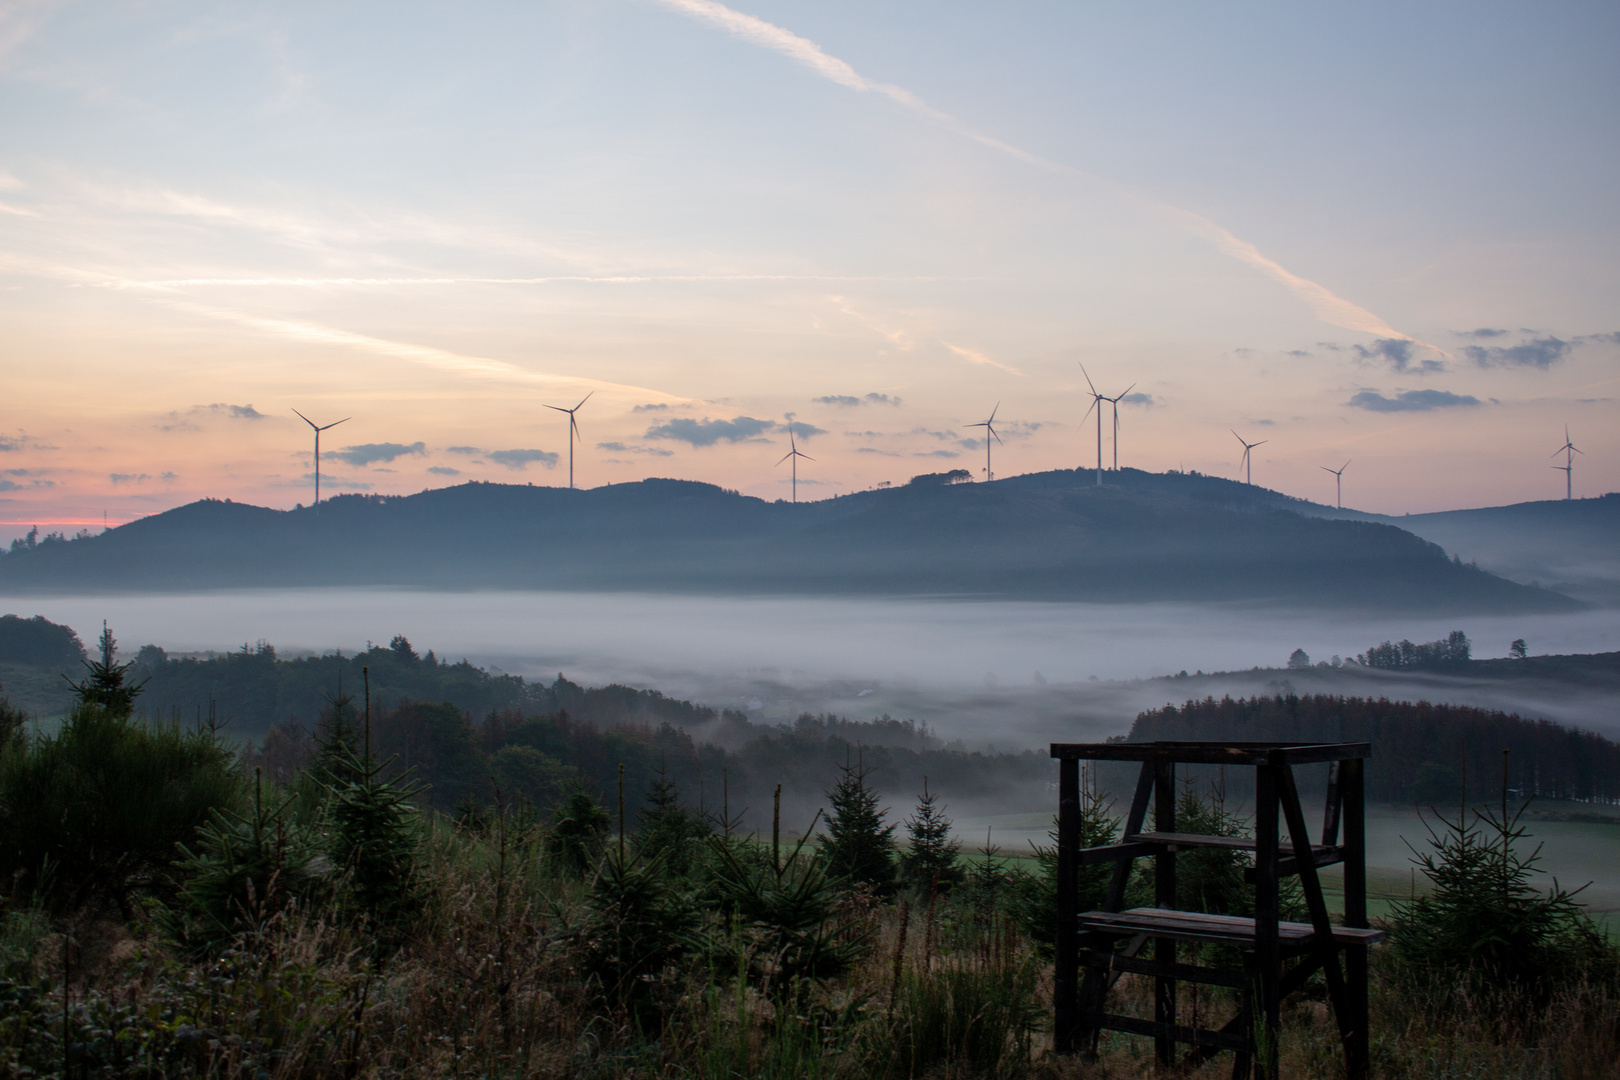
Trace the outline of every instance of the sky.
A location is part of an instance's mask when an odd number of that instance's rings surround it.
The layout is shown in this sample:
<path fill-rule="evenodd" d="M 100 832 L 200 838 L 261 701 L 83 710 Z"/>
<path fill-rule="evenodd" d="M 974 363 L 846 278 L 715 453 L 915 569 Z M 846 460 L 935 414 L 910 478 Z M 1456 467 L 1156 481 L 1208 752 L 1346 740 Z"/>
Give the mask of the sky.
<path fill-rule="evenodd" d="M 1329 503 L 1343 463 L 1345 505 L 1394 514 L 1563 497 L 1565 425 L 1575 445 L 1575 495 L 1620 489 L 1620 200 L 1620 9 L 1611 4 L 1160 4 L 594 0 L 473 4 L 0 0 L 0 532 L 97 530 L 207 496 L 288 508 L 313 498 L 311 421 L 341 424 L 322 435 L 322 493 L 402 494 L 472 480 L 567 485 L 569 409 L 581 402 L 574 482 L 586 487 L 659 476 L 704 480 L 769 499 L 790 497 L 789 430 L 800 450 L 799 497 L 822 498 L 955 467 L 985 475 L 984 421 L 994 410 L 996 475 L 1096 464 L 1099 438 L 1090 390 L 1119 397 L 1119 464 L 1240 476 L 1242 438 L 1253 443 L 1254 482 Z M 1115 453 L 1111 404 L 1101 431 L 1105 466 Z"/>

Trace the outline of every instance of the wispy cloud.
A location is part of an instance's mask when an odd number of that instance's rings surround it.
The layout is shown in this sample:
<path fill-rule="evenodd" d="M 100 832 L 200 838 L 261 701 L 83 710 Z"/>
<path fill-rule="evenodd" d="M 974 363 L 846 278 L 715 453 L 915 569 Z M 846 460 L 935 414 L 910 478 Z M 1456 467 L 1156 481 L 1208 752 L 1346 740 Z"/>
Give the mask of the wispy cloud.
<path fill-rule="evenodd" d="M 1532 367 L 1545 370 L 1568 355 L 1573 343 L 1551 336 L 1545 336 L 1531 339 L 1512 346 L 1493 346 L 1471 345 L 1463 346 L 1461 352 L 1481 367 Z"/>
<path fill-rule="evenodd" d="M 1354 394 L 1347 404 L 1352 407 L 1379 413 L 1430 411 L 1443 408 L 1480 406 L 1481 400 L 1471 395 L 1461 395 L 1448 391 L 1432 389 L 1401 391 L 1388 397 L 1374 390 L 1364 390 Z"/>
<path fill-rule="evenodd" d="M 530 463 L 537 463 L 549 469 L 555 468 L 559 461 L 560 454 L 536 449 L 510 449 L 494 451 L 486 455 L 492 460 L 512 470 L 525 470 Z"/>
<path fill-rule="evenodd" d="M 1433 358 L 1419 358 L 1416 354 L 1417 344 L 1414 340 L 1401 336 L 1379 338 L 1367 346 L 1357 345 L 1352 348 L 1358 357 L 1365 360 L 1380 360 L 1386 362 L 1397 372 L 1417 371 L 1421 374 L 1446 370 L 1443 362 Z"/>
<path fill-rule="evenodd" d="M 736 443 L 755 439 L 777 427 L 773 421 L 744 416 L 739 416 L 729 420 L 678 418 L 651 427 L 645 432 L 644 438 L 672 440 L 688 443 L 694 447 L 709 447 L 721 442 Z"/>
<path fill-rule="evenodd" d="M 1014 367 L 999 362 L 979 351 L 942 341 L 941 343 L 949 350 L 964 359 L 976 364 L 991 366 L 1013 375 L 1022 377 L 1025 373 Z"/>
<path fill-rule="evenodd" d="M 1095 179 L 1082 170 L 1053 161 L 973 129 L 950 114 L 930 106 L 917 95 L 901 87 L 864 77 L 845 61 L 831 55 L 814 42 L 784 28 L 710 0 L 654 0 L 660 4 L 718 28 L 752 44 L 778 52 L 820 76 L 848 89 L 880 96 L 948 128 L 969 139 L 1031 165 L 1073 176 Z M 1319 319 L 1337 326 L 1388 338 L 1408 338 L 1373 313 L 1290 271 L 1220 225 L 1196 213 L 1155 200 L 1115 184 L 1109 184 L 1133 200 L 1151 208 L 1186 231 L 1205 240 L 1217 250 L 1271 277 L 1308 304 Z"/>
<path fill-rule="evenodd" d="M 452 467 L 442 466 L 431 466 L 426 470 L 429 474 L 444 476 L 456 476 L 461 475 L 461 470 Z"/>
<path fill-rule="evenodd" d="M 826 395 L 811 399 L 812 403 L 841 408 L 852 408 L 864 405 L 878 405 L 898 407 L 903 403 L 899 397 L 873 392 L 861 396 L 851 395 Z"/>
<path fill-rule="evenodd" d="M 389 463 L 403 456 L 421 456 L 425 454 L 425 444 L 419 441 L 412 444 L 388 443 L 358 444 L 322 454 L 324 458 L 342 461 L 358 467 L 382 462 Z"/>

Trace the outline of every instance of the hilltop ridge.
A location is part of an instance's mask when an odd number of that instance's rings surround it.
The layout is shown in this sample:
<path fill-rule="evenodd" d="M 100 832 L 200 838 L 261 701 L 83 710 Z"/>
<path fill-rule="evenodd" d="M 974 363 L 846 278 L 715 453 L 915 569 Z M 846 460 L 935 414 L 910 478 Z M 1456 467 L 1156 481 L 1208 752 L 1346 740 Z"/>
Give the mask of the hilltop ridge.
<path fill-rule="evenodd" d="M 770 502 L 694 481 L 655 479 L 584 490 L 475 482 L 406 496 L 339 496 L 315 508 L 282 511 L 216 499 L 196 502 L 88 538 L 37 544 L 0 557 L 0 589 L 12 592 L 146 591 L 337 585 L 366 585 L 452 589 L 502 588 L 739 594 L 920 595 L 1109 601 L 1265 602 L 1401 610 L 1562 610 L 1579 606 L 1567 597 L 1503 579 L 1448 557 L 1439 547 L 1387 522 L 1325 518 L 1314 504 L 1216 477 L 1121 470 L 1099 488 L 1089 471 L 1057 470 L 983 483 L 916 483 L 802 503 Z"/>

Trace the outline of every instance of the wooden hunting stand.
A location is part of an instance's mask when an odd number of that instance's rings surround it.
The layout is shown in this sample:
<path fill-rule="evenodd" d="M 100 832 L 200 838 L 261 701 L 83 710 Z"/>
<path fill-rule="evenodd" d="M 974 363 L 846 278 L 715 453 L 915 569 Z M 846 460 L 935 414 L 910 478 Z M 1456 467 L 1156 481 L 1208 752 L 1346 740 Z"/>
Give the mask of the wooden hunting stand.
<path fill-rule="evenodd" d="M 1277 1076 L 1280 1004 L 1322 970 L 1342 1041 L 1349 1080 L 1364 1080 L 1368 1068 L 1367 949 L 1386 935 L 1366 927 L 1363 765 L 1368 743 L 1320 744 L 1219 742 L 1151 742 L 1147 743 L 1052 744 L 1050 753 L 1060 763 L 1054 1041 L 1056 1052 L 1094 1054 L 1099 1031 L 1107 1029 L 1154 1037 L 1160 1063 L 1175 1064 L 1177 1042 L 1192 1044 L 1187 1062 L 1206 1060 L 1222 1050 L 1235 1051 L 1234 1078 Z M 1255 767 L 1254 839 L 1175 833 L 1176 767 L 1179 763 Z M 1251 918 L 1176 910 L 1175 853 L 1201 846 L 1254 852 L 1255 915 Z M 1081 848 L 1080 761 L 1141 761 L 1141 770 L 1120 843 Z M 1216 1031 L 1176 1023 L 1177 981 L 1223 986 L 1237 990 L 1242 1004 L 1236 1017 Z M 1311 843 L 1293 773 L 1294 764 L 1330 763 L 1320 845 Z M 1128 971 L 1155 979 L 1155 1015 L 1152 1021 L 1105 1011 L 1106 998 L 1118 976 Z M 1214 968 L 1177 962 L 1178 941 L 1235 946 L 1244 954 L 1242 968 Z M 1155 906 L 1121 911 L 1131 866 L 1137 857 L 1154 858 Z M 1113 876 L 1101 910 L 1079 911 L 1078 868 L 1113 863 Z M 1344 922 L 1330 924 L 1317 869 L 1335 863 L 1344 864 Z M 1279 919 L 1279 880 L 1297 873 L 1310 915 L 1309 924 Z M 1150 795 L 1154 806 L 1154 831 L 1143 831 Z M 1279 838 L 1279 822 L 1286 826 L 1290 841 L 1286 852 Z M 1149 939 L 1154 942 L 1151 960 L 1137 956 Z"/>

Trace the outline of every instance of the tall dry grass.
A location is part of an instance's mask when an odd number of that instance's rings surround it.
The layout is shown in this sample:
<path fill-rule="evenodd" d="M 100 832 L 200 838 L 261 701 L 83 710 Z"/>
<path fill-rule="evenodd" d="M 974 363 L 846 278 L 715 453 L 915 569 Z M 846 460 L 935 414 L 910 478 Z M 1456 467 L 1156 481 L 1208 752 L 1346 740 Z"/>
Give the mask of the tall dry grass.
<path fill-rule="evenodd" d="M 321 911 L 294 909 L 277 915 L 216 957 L 197 961 L 164 943 L 153 919 L 74 926 L 24 906 L 6 913 L 0 934 L 0 1075 L 264 1077 L 623 1077 L 896 1080 L 914 1077 L 1124 1078 L 1158 1075 L 1148 1039 L 1105 1035 L 1096 1063 L 1050 1055 L 1050 968 L 1011 917 L 964 889 L 953 896 L 906 895 L 891 903 L 856 893 L 835 915 L 867 942 L 865 956 L 837 978 L 771 983 L 767 938 L 746 932 L 695 889 L 690 898 L 705 933 L 677 965 L 640 976 L 640 997 L 615 994 L 592 965 L 590 882 L 553 873 L 531 836 L 467 831 L 439 821 L 425 834 L 420 867 L 423 907 L 392 952 L 380 953 L 364 927 L 334 923 Z M 1376 964 L 1372 1003 L 1374 1075 L 1391 1080 L 1509 1077 L 1542 1080 L 1620 1080 L 1620 999 L 1603 986 L 1577 984 L 1556 993 L 1544 1007 L 1452 993 L 1441 979 L 1422 985 Z M 1308 992 L 1286 1010 L 1281 1049 L 1284 1077 L 1332 1078 L 1343 1074 L 1335 1029 L 1321 996 Z M 1180 1013 L 1217 1027 L 1236 1006 L 1222 992 L 1182 986 Z M 1126 976 L 1109 1007 L 1150 1016 L 1151 981 Z M 1177 1075 L 1228 1076 L 1229 1055 Z"/>

